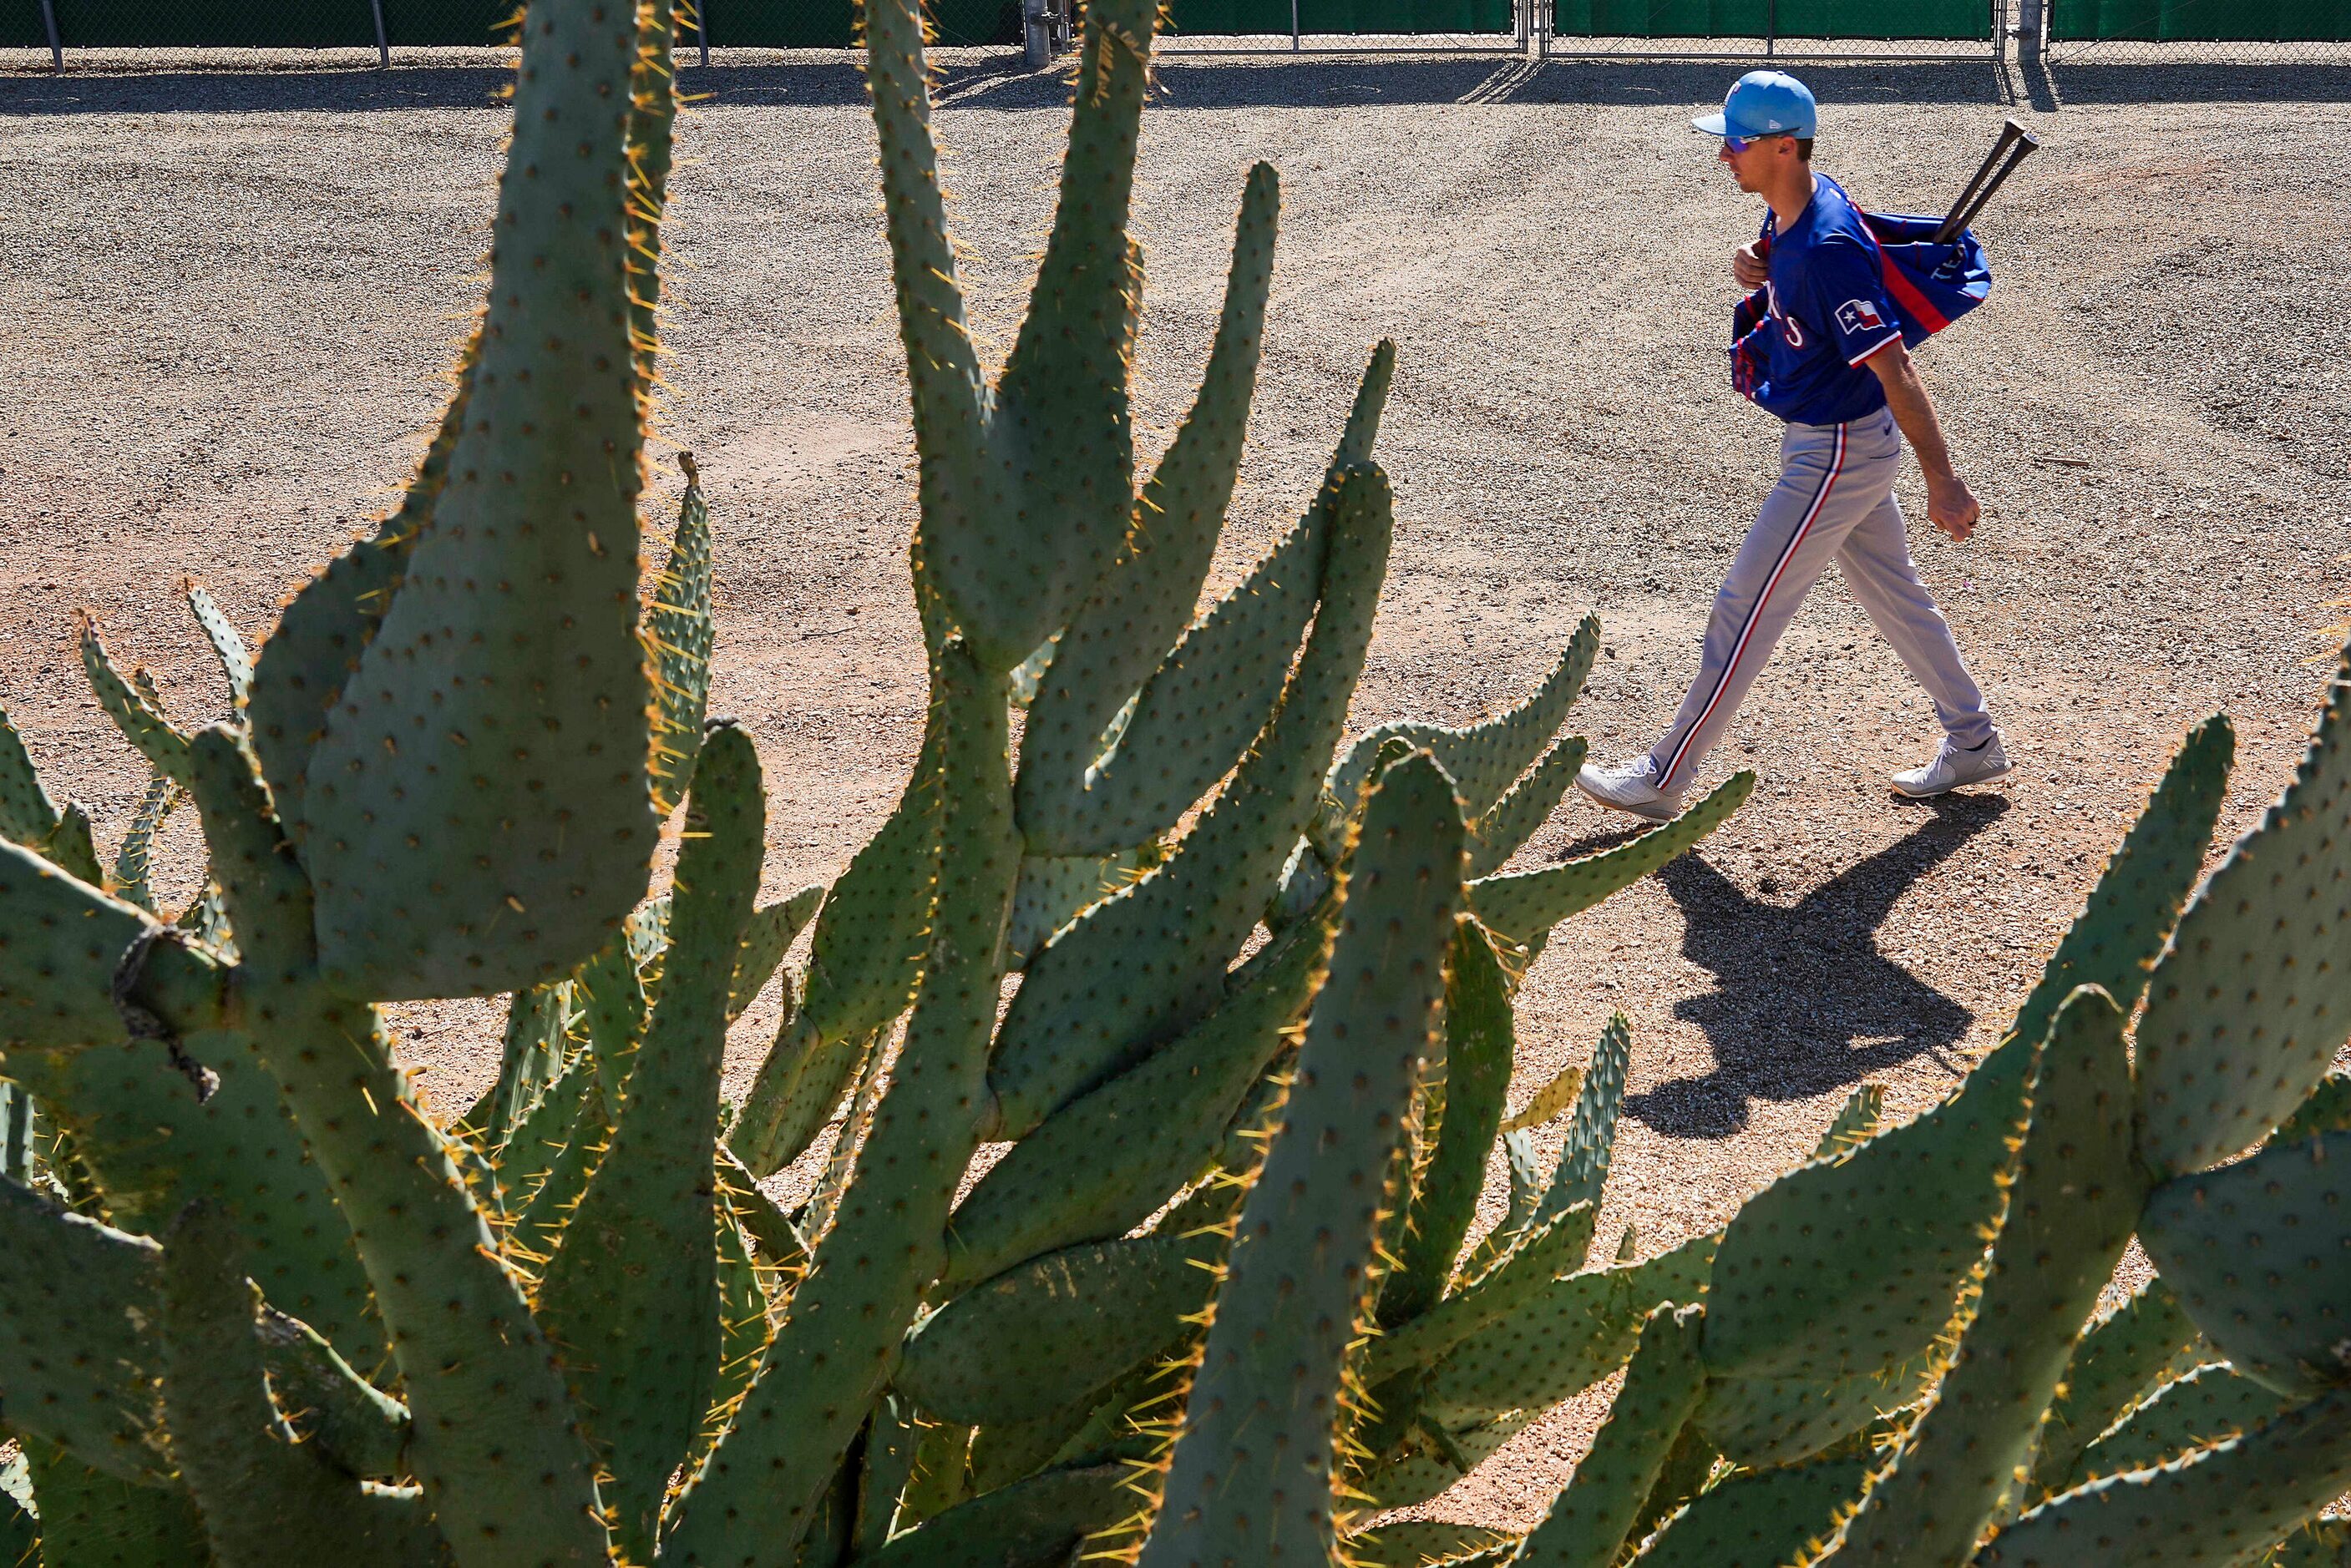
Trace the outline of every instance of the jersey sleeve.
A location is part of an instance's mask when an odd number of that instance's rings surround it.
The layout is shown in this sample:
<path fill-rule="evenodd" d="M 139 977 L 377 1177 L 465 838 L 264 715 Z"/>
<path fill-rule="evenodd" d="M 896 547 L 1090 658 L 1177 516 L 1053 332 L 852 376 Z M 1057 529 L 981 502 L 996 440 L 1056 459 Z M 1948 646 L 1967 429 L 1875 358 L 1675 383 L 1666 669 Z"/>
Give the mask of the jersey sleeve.
<path fill-rule="evenodd" d="M 1900 327 L 1886 294 L 1876 253 L 1858 242 L 1841 236 L 1816 248 L 1810 258 L 1809 281 L 1819 324 L 1847 365 L 1857 365 L 1900 337 Z"/>

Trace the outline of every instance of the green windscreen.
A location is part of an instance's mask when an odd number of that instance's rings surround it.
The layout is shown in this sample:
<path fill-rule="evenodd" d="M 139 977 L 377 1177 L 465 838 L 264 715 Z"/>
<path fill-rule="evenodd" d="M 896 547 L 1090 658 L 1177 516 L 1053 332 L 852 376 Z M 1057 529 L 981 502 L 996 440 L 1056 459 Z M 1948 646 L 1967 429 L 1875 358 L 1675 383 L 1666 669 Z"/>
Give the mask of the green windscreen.
<path fill-rule="evenodd" d="M 1990 40 L 1991 25 L 1990 0 L 1554 0 L 1554 36 L 1696 38 L 1827 37 L 1861 39 Z"/>
<path fill-rule="evenodd" d="M 2050 16 L 2050 36 L 2070 40 L 2124 39 L 2160 41 L 2292 42 L 2351 41 L 2351 0 L 2053 0 Z"/>
<path fill-rule="evenodd" d="M 1300 32 L 1320 35 L 1412 35 L 1510 32 L 1514 25 L 1510 0 L 1296 0 L 1295 25 Z M 1170 31 L 1176 36 L 1289 35 L 1293 27 L 1292 0 L 1172 0 Z"/>
<path fill-rule="evenodd" d="M 376 36 L 369 0 L 53 0 L 55 21 L 64 47 L 373 47 Z M 5 42 L 21 47 L 46 47 L 47 39 L 38 0 L 6 0 L 11 15 Z M 490 42 L 486 29 L 473 41 Z"/>

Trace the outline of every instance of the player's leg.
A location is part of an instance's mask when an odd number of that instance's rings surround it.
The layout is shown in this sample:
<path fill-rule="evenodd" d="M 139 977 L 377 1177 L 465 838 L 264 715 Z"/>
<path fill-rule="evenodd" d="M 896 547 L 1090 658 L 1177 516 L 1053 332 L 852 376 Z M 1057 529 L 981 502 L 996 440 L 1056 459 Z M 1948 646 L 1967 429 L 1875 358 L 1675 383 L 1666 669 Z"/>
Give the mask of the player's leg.
<path fill-rule="evenodd" d="M 1849 440 L 1847 427 L 1792 426 L 1782 441 L 1783 471 L 1742 543 L 1711 608 L 1702 644 L 1699 670 L 1665 735 L 1645 756 L 1613 768 L 1585 767 L 1578 786 L 1604 804 L 1656 819 L 1671 815 L 1703 758 L 1721 736 L 1780 637 L 1847 531 L 1891 492 L 1900 446 Z"/>
<path fill-rule="evenodd" d="M 1855 597 L 1932 701 L 1946 737 L 1935 762 L 1895 775 L 1895 788 L 1907 794 L 1924 795 L 2004 775 L 2011 769 L 2002 741 L 1989 714 L 1983 694 L 1966 667 L 1946 619 L 1917 573 L 1899 506 L 1891 493 L 1847 534 L 1836 557 Z"/>

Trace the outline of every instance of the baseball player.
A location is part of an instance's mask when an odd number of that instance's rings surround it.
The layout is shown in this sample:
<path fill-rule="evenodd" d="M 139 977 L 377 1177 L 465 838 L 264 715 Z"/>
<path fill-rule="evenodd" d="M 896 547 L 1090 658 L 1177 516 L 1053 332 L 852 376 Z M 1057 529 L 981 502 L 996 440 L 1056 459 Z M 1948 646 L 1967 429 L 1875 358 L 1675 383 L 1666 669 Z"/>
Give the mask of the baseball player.
<path fill-rule="evenodd" d="M 1945 734 L 1932 763 L 1891 775 L 1895 791 L 1917 798 L 2006 776 L 2011 766 L 1978 688 L 1913 563 L 1894 489 L 1906 436 L 1927 478 L 1928 518 L 1958 542 L 1968 539 L 1980 515 L 1979 503 L 1955 471 L 1933 405 L 1906 348 L 1885 285 L 1876 246 L 1842 188 L 1810 166 L 1817 113 L 1813 93 L 1786 73 L 1757 70 L 1736 82 L 1719 112 L 1692 121 L 1699 132 L 1720 139 L 1719 156 L 1744 192 L 1762 197 L 1770 209 L 1760 238 L 1736 251 L 1731 270 L 1743 287 L 1766 290 L 1752 376 L 1740 376 L 1741 390 L 1784 422 L 1781 476 L 1742 543 L 1711 607 L 1698 674 L 1668 730 L 1646 754 L 1614 766 L 1584 766 L 1577 785 L 1600 804 L 1656 821 L 1669 818 L 1810 588 L 1833 556 L 1864 610 L 1932 699 Z"/>

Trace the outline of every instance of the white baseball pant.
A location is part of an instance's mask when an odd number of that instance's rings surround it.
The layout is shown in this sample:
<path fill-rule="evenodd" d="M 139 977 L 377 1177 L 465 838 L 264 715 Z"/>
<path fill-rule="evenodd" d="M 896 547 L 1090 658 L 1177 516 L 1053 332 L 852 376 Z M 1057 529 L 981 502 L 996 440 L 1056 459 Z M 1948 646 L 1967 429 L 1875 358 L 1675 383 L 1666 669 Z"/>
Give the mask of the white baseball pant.
<path fill-rule="evenodd" d="M 1704 637 L 1700 669 L 1667 733 L 1650 752 L 1656 787 L 1668 795 L 1685 789 L 1705 754 L 1719 742 L 1777 641 L 1832 556 L 1836 559 L 1855 598 L 1934 704 L 1938 720 L 1958 745 L 1972 750 L 1995 733 L 1985 703 L 1910 556 L 1904 519 L 1893 493 L 1904 446 L 1890 412 L 1884 411 L 1842 425 L 1788 424 L 1782 441 L 1782 473 L 1748 533 L 1714 601 Z"/>

